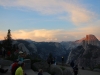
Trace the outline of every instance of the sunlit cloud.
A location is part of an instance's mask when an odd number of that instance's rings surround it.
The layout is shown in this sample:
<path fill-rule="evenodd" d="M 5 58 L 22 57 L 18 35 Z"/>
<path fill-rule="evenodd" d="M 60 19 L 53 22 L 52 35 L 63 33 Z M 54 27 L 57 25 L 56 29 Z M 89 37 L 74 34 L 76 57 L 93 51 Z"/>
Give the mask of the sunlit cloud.
<path fill-rule="evenodd" d="M 0 5 L 6 7 L 4 8 L 15 7 L 19 9 L 35 11 L 39 12 L 40 14 L 47 15 L 52 15 L 59 14 L 59 18 L 62 19 L 71 21 L 73 24 L 78 25 L 82 25 L 83 23 L 87 23 L 94 20 L 96 16 L 96 14 L 83 6 L 80 6 L 82 5 L 76 2 L 79 0 L 70 0 L 72 1 L 66 0 L 0 0 Z M 63 14 L 64 12 L 64 16 Z"/>
<path fill-rule="evenodd" d="M 95 35 L 100 41 L 100 34 L 98 33 L 100 26 L 95 27 L 93 26 L 91 27 L 83 28 L 79 28 L 69 31 L 71 30 L 64 30 L 60 29 L 54 30 L 41 29 L 33 30 L 23 30 L 11 31 L 12 37 L 14 39 L 30 39 L 36 41 L 58 41 L 56 42 L 65 41 L 74 41 L 84 38 L 86 35 L 91 34 Z M 3 35 L 1 36 L 0 37 L 0 39 L 4 39 L 4 38 L 7 34 L 7 32 L 0 31 L 0 35 Z"/>
<path fill-rule="evenodd" d="M 91 11 L 86 7 L 88 6 L 81 5 L 78 1 L 80 0 L 0 0 L 0 6 L 4 7 L 6 9 L 13 9 L 11 8 L 16 9 L 22 11 L 22 10 L 34 12 L 34 11 L 42 15 L 45 15 L 49 17 L 50 16 L 54 16 L 61 20 L 64 20 L 68 22 L 68 21 L 78 26 L 74 26 L 77 28 L 71 28 L 70 30 L 58 29 L 53 30 L 43 29 L 26 30 L 22 29 L 14 31 L 11 31 L 12 37 L 14 39 L 30 39 L 36 41 L 73 41 L 78 40 L 84 37 L 88 34 L 94 34 L 100 41 L 99 27 L 100 29 L 100 20 L 97 20 L 100 18 L 96 17 L 99 15 L 94 12 L 95 11 Z M 0 31 L 0 39 L 4 39 L 4 38 L 7 34 L 8 33 L 4 31 Z M 30 20 L 34 20 L 32 19 L 27 19 Z M 48 19 L 47 20 L 48 22 Z"/>

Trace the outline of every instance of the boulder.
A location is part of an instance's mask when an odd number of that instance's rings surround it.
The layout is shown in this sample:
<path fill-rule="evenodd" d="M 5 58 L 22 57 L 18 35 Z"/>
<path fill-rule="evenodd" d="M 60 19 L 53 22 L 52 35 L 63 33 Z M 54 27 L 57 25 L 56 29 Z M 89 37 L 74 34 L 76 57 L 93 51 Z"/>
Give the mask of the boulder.
<path fill-rule="evenodd" d="M 33 64 L 32 65 L 33 70 L 38 71 L 40 69 L 41 69 L 46 72 L 48 71 L 49 67 L 48 63 L 44 61 L 40 61 L 42 62 L 36 62 Z"/>
<path fill-rule="evenodd" d="M 71 71 L 69 69 L 65 69 L 63 72 L 63 75 L 72 75 Z"/>
<path fill-rule="evenodd" d="M 5 66 L 10 66 L 13 62 L 9 60 L 0 59 L 0 65 L 2 65 L 2 67 Z"/>
<path fill-rule="evenodd" d="M 59 66 L 55 65 L 51 65 L 50 67 L 50 71 L 51 75 L 63 75 L 63 71 L 62 70 Z"/>
<path fill-rule="evenodd" d="M 24 59 L 25 64 L 24 69 L 31 69 L 31 60 L 29 59 Z"/>

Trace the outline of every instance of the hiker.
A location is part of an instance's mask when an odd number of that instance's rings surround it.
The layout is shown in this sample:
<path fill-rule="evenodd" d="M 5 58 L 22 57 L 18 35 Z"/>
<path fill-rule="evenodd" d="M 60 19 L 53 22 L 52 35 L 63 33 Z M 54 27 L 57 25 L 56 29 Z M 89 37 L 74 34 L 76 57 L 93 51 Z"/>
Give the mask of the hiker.
<path fill-rule="evenodd" d="M 1 64 L 0 67 L 0 73 L 5 73 L 9 70 L 8 69 L 4 70 L 6 69 L 1 68 Z"/>
<path fill-rule="evenodd" d="M 15 75 L 15 72 L 18 67 L 18 62 L 19 61 L 15 60 L 11 67 L 11 75 Z"/>
<path fill-rule="evenodd" d="M 23 56 L 23 52 L 21 51 L 19 51 L 18 61 L 24 62 L 22 61 L 24 61 Z"/>
<path fill-rule="evenodd" d="M 77 65 L 74 67 L 73 68 L 74 75 L 77 75 L 78 73 L 78 65 Z"/>
<path fill-rule="evenodd" d="M 43 75 L 43 70 L 41 68 L 38 73 L 38 75 Z"/>
<path fill-rule="evenodd" d="M 24 68 L 24 63 L 20 61 L 18 63 L 18 67 L 15 72 L 15 75 L 26 75 L 28 74 L 24 73 L 23 66 Z"/>

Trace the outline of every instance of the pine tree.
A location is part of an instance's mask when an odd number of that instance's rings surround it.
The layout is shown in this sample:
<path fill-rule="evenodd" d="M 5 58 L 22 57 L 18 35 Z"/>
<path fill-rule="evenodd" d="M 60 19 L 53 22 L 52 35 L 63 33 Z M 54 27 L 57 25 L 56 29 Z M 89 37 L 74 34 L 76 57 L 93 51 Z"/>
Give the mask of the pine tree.
<path fill-rule="evenodd" d="M 11 52 L 12 48 L 12 41 L 11 34 L 11 30 L 9 28 L 8 31 L 7 35 L 4 39 L 3 42 L 3 46 L 6 50 L 10 50 Z"/>

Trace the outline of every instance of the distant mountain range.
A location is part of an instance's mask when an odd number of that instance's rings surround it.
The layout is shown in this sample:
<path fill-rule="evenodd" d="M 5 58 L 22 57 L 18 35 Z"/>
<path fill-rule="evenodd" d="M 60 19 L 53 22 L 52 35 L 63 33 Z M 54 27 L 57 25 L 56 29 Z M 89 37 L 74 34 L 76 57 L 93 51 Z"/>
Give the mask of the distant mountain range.
<path fill-rule="evenodd" d="M 67 58 L 69 54 L 70 50 L 68 50 L 64 47 L 66 46 L 64 46 L 60 43 L 56 42 L 36 42 L 29 40 L 25 40 L 19 39 L 21 40 L 17 40 L 13 41 L 13 44 L 16 44 L 18 46 L 19 50 L 23 50 L 21 51 L 25 52 L 30 55 L 34 58 L 35 56 L 33 55 L 35 55 L 45 60 L 46 60 L 50 53 L 54 56 L 53 57 L 57 58 L 56 59 L 56 61 L 61 62 L 62 55 L 64 58 L 66 63 Z"/>
<path fill-rule="evenodd" d="M 57 62 L 61 62 L 62 55 L 64 58 L 64 62 L 69 63 L 72 61 L 76 62 L 74 63 L 78 63 L 82 66 L 83 64 L 82 63 L 84 62 L 84 66 L 88 65 L 85 63 L 90 62 L 88 59 L 91 59 L 92 62 L 92 60 L 96 60 L 96 62 L 94 63 L 100 64 L 100 41 L 93 35 L 85 35 L 87 36 L 79 40 L 74 41 L 70 41 L 66 42 L 65 41 L 58 43 L 60 42 L 36 42 L 28 39 L 26 40 L 18 39 L 20 40 L 14 40 L 12 44 L 14 45 L 14 44 L 18 46 L 19 50 L 21 50 L 25 52 L 31 56 L 33 57 L 31 58 L 40 57 L 42 59 L 46 60 L 50 53 L 54 56 L 52 57 L 55 57 Z"/>

